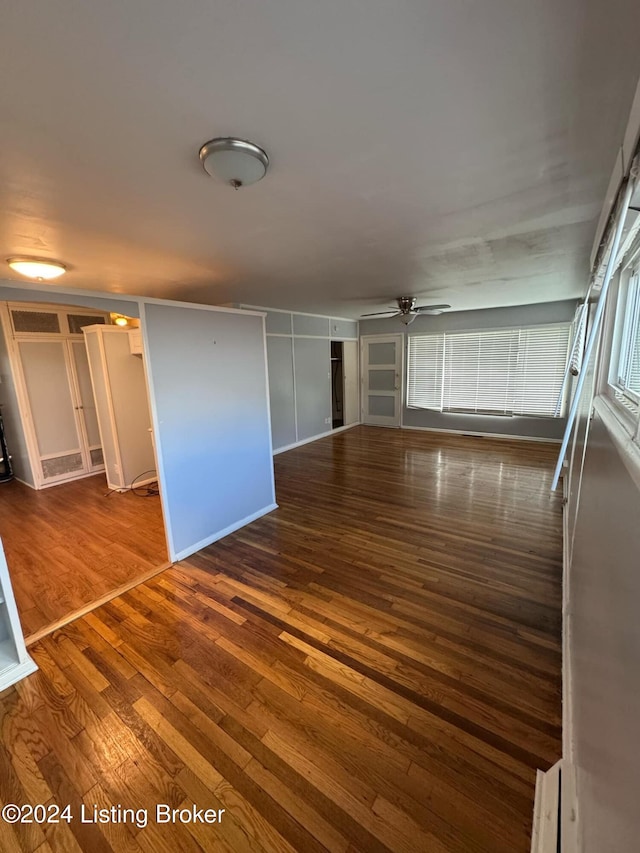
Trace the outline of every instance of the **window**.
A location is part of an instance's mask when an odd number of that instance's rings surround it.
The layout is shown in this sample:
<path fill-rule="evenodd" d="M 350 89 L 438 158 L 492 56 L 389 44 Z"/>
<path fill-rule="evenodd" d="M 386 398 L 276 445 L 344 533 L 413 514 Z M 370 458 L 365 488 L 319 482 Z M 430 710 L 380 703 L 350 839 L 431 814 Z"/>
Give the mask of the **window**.
<path fill-rule="evenodd" d="M 424 408 L 447 412 L 467 412 L 508 416 L 512 415 L 557 416 L 557 404 L 562 390 L 570 343 L 570 323 L 526 328 L 468 332 L 408 337 L 407 405 L 413 408 Z"/>
<path fill-rule="evenodd" d="M 630 279 L 628 286 L 618 365 L 617 388 L 626 397 L 636 404 L 640 403 L 640 278 L 636 272 Z"/>

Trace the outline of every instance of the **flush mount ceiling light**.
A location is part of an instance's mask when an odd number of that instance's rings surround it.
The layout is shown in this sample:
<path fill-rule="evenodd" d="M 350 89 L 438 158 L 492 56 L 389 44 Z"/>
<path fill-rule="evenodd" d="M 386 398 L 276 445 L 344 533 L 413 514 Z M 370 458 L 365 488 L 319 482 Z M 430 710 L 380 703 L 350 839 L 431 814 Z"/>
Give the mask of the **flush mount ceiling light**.
<path fill-rule="evenodd" d="M 216 138 L 204 143 L 199 152 L 199 156 L 205 170 L 210 176 L 218 178 L 236 189 L 252 184 L 262 179 L 266 173 L 269 163 L 269 158 L 265 151 L 251 142 L 234 138 Z"/>
<path fill-rule="evenodd" d="M 16 272 L 26 277 L 40 281 L 54 279 L 64 274 L 66 270 L 65 264 L 55 261 L 34 258 L 20 257 L 7 259 L 8 266 Z"/>

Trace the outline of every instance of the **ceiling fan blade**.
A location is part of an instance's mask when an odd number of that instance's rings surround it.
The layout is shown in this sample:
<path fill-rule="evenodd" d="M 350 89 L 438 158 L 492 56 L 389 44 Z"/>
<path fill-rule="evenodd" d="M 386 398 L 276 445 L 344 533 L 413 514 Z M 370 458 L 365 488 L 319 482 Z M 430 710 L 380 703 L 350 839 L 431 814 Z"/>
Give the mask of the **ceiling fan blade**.
<path fill-rule="evenodd" d="M 368 314 L 361 315 L 362 318 L 371 317 L 378 317 L 385 316 L 392 317 L 396 316 L 402 312 L 395 310 L 391 310 L 389 311 L 379 312 Z"/>
<path fill-rule="evenodd" d="M 447 304 L 436 304 L 432 305 L 419 306 L 413 309 L 417 313 L 439 310 L 443 310 L 451 308 L 451 305 Z"/>

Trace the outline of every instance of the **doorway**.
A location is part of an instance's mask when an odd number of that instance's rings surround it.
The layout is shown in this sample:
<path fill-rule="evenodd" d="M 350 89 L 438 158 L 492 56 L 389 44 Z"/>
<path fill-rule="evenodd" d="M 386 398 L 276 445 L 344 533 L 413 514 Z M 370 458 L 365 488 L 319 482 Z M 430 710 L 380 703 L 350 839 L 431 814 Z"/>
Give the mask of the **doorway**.
<path fill-rule="evenodd" d="M 0 483 L 0 528 L 23 632 L 30 643 L 169 566 L 164 521 L 158 489 L 151 482 L 157 479 L 143 361 L 130 346 L 130 333 L 139 321 L 127 317 L 124 328 L 112 324 L 109 312 L 64 305 L 4 303 L 0 308 L 0 359 L 3 363 L 0 396 L 9 455 L 13 457 L 13 480 Z M 86 344 L 89 329 L 99 342 L 99 357 L 94 357 Z M 126 484 L 109 475 L 113 457 L 117 470 L 128 477 Z M 129 472 L 127 459 L 135 459 Z"/>
<path fill-rule="evenodd" d="M 362 390 L 362 423 L 369 425 L 399 427 L 401 423 L 402 395 L 402 369 L 404 336 L 400 334 L 390 335 L 362 336 L 361 340 Z"/>
<path fill-rule="evenodd" d="M 331 341 L 331 376 L 332 398 L 332 428 L 334 429 L 345 426 L 344 399 L 344 376 L 343 343 L 340 341 Z"/>

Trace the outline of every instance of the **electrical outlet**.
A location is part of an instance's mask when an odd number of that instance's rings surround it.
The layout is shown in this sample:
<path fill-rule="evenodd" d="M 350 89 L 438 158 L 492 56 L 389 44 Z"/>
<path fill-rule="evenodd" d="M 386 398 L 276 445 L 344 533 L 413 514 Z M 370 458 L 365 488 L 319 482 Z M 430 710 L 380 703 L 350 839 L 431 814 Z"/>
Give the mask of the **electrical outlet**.
<path fill-rule="evenodd" d="M 331 424 L 331 418 L 327 417 L 326 417 L 324 421 L 325 424 L 327 425 Z"/>

